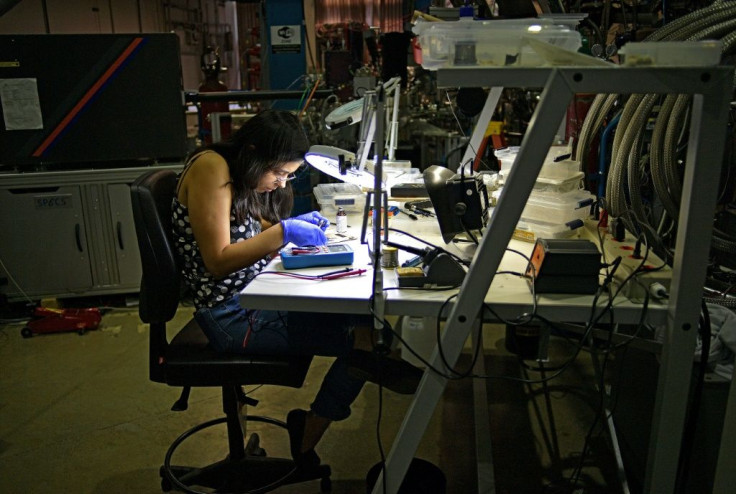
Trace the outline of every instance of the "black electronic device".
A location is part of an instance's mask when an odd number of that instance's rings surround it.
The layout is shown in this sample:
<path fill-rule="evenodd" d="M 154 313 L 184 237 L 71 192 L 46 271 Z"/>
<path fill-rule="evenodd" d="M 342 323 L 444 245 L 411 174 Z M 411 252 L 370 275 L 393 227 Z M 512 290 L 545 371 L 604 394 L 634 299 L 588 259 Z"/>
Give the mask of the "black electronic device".
<path fill-rule="evenodd" d="M 412 266 L 403 266 L 397 269 L 399 287 L 423 287 L 427 285 L 444 286 L 459 286 L 463 281 L 466 274 L 465 268 L 447 252 L 440 248 L 418 248 L 387 241 L 386 245 L 407 251 L 421 257 L 422 267 Z"/>
<path fill-rule="evenodd" d="M 178 35 L 171 33 L 147 34 L 72 34 L 0 35 L 0 167 L 21 171 L 141 165 L 181 161 L 187 152 L 187 140 L 180 53 Z"/>
<path fill-rule="evenodd" d="M 534 283 L 534 293 L 558 293 L 591 294 L 596 293 L 599 288 L 599 273 L 601 266 L 601 260 L 600 253 L 593 242 L 583 239 L 537 239 L 529 262 L 526 271 L 530 283 Z"/>
<path fill-rule="evenodd" d="M 431 259 L 425 257 L 423 267 L 401 267 L 397 268 L 399 287 L 404 288 L 409 287 L 440 286 L 459 286 L 463 281 L 467 271 L 454 259 L 447 253 L 434 251 L 431 255 Z"/>
<path fill-rule="evenodd" d="M 434 165 L 427 168 L 423 174 L 424 182 L 438 221 L 443 240 L 448 244 L 456 235 L 465 232 L 479 231 L 487 225 L 489 201 L 486 188 L 480 175 L 476 174 L 464 175 L 455 173 L 444 167 Z"/>
<path fill-rule="evenodd" d="M 390 187 L 390 196 L 393 197 L 411 198 L 422 197 L 427 197 L 427 190 L 424 183 L 399 183 Z"/>

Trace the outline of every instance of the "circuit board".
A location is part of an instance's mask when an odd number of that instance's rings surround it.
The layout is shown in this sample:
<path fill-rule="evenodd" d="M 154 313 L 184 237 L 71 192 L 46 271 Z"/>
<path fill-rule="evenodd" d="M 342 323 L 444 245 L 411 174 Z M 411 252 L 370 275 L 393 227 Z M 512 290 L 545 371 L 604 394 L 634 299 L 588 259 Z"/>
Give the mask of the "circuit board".
<path fill-rule="evenodd" d="M 323 246 L 293 247 L 282 249 L 280 253 L 283 266 L 286 269 L 295 269 L 319 266 L 349 265 L 353 263 L 354 253 L 350 246 L 345 244 L 328 244 Z"/>

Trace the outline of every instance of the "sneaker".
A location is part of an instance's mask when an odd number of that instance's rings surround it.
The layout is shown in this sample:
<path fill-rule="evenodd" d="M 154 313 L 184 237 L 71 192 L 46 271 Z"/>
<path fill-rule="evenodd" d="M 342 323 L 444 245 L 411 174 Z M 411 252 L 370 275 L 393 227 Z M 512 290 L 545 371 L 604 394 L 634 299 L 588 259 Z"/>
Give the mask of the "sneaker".
<path fill-rule="evenodd" d="M 293 409 L 287 415 L 287 429 L 290 441 L 290 448 L 293 460 L 298 467 L 307 468 L 311 468 L 319 466 L 321 462 L 320 458 L 313 449 L 303 452 L 301 450 L 301 446 L 304 435 L 305 423 L 306 423 L 307 411 L 299 409 Z"/>

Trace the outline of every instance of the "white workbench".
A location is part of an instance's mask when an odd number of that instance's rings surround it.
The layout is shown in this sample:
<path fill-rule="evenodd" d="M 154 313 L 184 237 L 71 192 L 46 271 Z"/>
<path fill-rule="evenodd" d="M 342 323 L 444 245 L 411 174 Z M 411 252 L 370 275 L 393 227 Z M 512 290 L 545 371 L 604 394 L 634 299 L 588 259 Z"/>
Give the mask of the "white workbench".
<path fill-rule="evenodd" d="M 723 153 L 734 67 L 675 67 L 661 68 L 639 67 L 552 67 L 548 68 L 467 68 L 438 70 L 438 85 L 454 87 L 545 87 L 522 143 L 517 159 L 499 200 L 498 208 L 475 255 L 473 265 L 448 316 L 442 340 L 445 357 L 451 366 L 455 364 L 483 303 L 489 303 L 503 315 L 516 315 L 530 308 L 530 296 L 525 281 L 496 274 L 508 259 L 504 251 L 568 105 L 576 93 L 604 93 L 627 94 L 640 93 L 693 94 L 688 148 L 669 302 L 665 308 L 651 307 L 647 316 L 652 324 L 665 323 L 661 369 L 657 389 L 644 488 L 648 492 L 674 493 L 698 321 L 708 253 L 715 199 L 712 188 L 718 180 Z M 366 313 L 373 290 L 369 278 L 344 280 L 337 284 L 305 287 L 303 283 L 259 278 L 244 290 L 245 304 L 252 307 L 345 311 Z M 389 494 L 397 491 L 447 382 L 446 378 L 427 372 L 422 380 L 386 461 L 386 468 L 376 481 L 375 494 L 386 484 Z M 434 315 L 447 296 L 407 291 L 386 291 L 385 314 Z M 538 313 L 557 320 L 584 321 L 589 320 L 592 297 L 558 296 L 539 296 Z M 724 430 L 715 485 L 716 490 L 728 489 L 736 481 L 736 475 L 725 464 L 732 449 L 734 428 L 729 426 Z M 633 322 L 639 319 L 640 311 L 635 304 L 622 301 L 615 305 L 614 316 L 617 322 Z M 735 416 L 736 386 L 732 386 L 726 416 Z M 430 363 L 439 367 L 442 363 L 436 349 Z M 492 493 L 492 487 L 481 485 L 479 491 Z M 388 275 L 384 286 L 392 282 Z"/>
<path fill-rule="evenodd" d="M 317 281 L 265 274 L 256 278 L 242 292 L 241 303 L 247 308 L 274 309 L 297 311 L 339 312 L 368 314 L 371 310 L 370 298 L 373 292 L 372 267 L 368 247 L 372 242 L 369 236 L 365 245 L 356 240 L 347 242 L 354 251 L 354 261 L 351 268 L 367 270 L 363 275 L 327 281 Z M 447 316 L 456 299 L 446 304 L 447 299 L 458 293 L 459 289 L 435 291 L 410 289 L 397 291 L 398 281 L 395 269 L 382 269 L 385 298 L 385 315 L 436 317 Z M 513 274 L 497 274 L 483 300 L 503 319 L 511 319 L 533 311 L 532 293 L 526 280 Z M 492 418 L 489 411 L 485 383 L 480 382 L 473 385 L 474 394 L 473 403 L 475 422 L 477 469 L 480 486 L 492 486 L 494 482 L 489 422 Z M 423 218 L 413 221 L 399 214 L 398 220 L 392 220 L 389 240 L 397 244 L 422 247 L 421 243 L 394 230 L 407 231 L 466 259 L 471 259 L 477 247 L 469 243 L 443 244 L 436 218 Z M 591 320 L 593 295 L 557 294 L 537 294 L 536 314 L 553 321 L 584 322 Z M 612 312 L 617 322 L 635 324 L 640 320 L 642 306 L 619 295 L 614 302 Z M 520 273 L 525 271 L 527 262 L 521 255 L 506 251 L 499 270 Z M 667 313 L 666 306 L 652 302 L 645 317 L 649 324 L 665 325 Z M 528 256 L 532 252 L 533 244 L 512 239 L 507 246 Z M 357 239 L 360 235 L 360 217 L 352 215 L 349 220 L 348 235 Z M 340 269 L 340 266 L 300 269 L 292 272 L 315 275 Z M 277 257 L 264 271 L 288 272 Z M 433 339 L 420 345 L 424 348 L 436 346 L 434 331 L 424 331 L 424 337 Z M 481 358 L 474 369 L 477 375 L 485 375 Z M 410 253 L 399 251 L 399 264 L 412 257 Z M 608 301 L 608 297 L 601 297 L 596 306 L 601 312 Z M 427 417 L 431 416 L 432 410 L 428 408 Z M 484 318 L 491 314 L 486 310 Z"/>
<path fill-rule="evenodd" d="M 353 249 L 355 261 L 351 267 L 367 269 L 364 275 L 328 281 L 314 281 L 278 276 L 260 275 L 242 291 L 242 304 L 250 308 L 353 313 L 370 313 L 369 299 L 372 293 L 371 265 L 368 244 L 372 245 L 370 237 L 367 244 L 360 244 L 359 239 L 346 242 Z M 511 274 L 498 274 L 483 300 L 503 318 L 510 319 L 531 310 L 533 302 L 531 291 L 526 280 Z M 386 302 L 385 313 L 389 315 L 436 316 L 447 298 L 457 293 L 459 289 L 436 291 L 410 290 L 391 290 L 385 290 Z M 561 294 L 537 295 L 537 313 L 551 320 L 566 321 L 587 321 L 590 317 L 593 297 L 589 295 Z M 435 218 L 420 218 L 417 222 L 401 219 L 390 223 L 391 228 L 406 231 L 436 245 L 468 259 L 474 254 L 475 245 L 442 242 Z M 641 304 L 631 302 L 620 296 L 613 305 L 617 322 L 637 323 L 641 315 Z M 511 252 L 506 252 L 499 271 L 525 272 L 527 260 Z M 647 320 L 651 324 L 664 324 L 666 320 L 666 306 L 651 303 Z M 404 235 L 391 230 L 389 240 L 400 244 L 418 247 L 423 245 Z M 398 287 L 398 278 L 394 269 L 384 269 L 384 289 Z M 527 255 L 531 253 L 534 244 L 511 239 L 508 246 Z M 348 235 L 360 238 L 360 221 L 358 216 L 350 216 Z M 318 267 L 298 270 L 299 273 L 317 274 L 333 271 L 333 267 Z M 278 257 L 267 267 L 266 271 L 286 271 Z M 400 264 L 414 255 L 399 251 Z M 597 304 L 602 308 L 608 301 L 601 299 Z"/>

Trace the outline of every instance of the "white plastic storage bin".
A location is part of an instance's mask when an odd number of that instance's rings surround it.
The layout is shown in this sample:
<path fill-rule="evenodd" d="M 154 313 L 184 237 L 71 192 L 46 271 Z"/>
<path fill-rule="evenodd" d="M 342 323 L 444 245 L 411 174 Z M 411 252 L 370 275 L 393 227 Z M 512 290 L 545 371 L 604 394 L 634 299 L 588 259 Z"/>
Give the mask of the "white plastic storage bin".
<path fill-rule="evenodd" d="M 581 166 L 579 162 L 564 158 L 569 155 L 567 146 L 551 146 L 538 175 L 538 179 L 547 179 L 551 181 L 562 181 L 581 176 Z M 514 149 L 509 148 L 495 152 L 497 158 L 501 164 L 500 169 L 500 177 L 505 180 L 515 164 L 518 148 Z"/>
<path fill-rule="evenodd" d="M 573 220 L 579 219 L 583 219 L 589 216 L 591 207 L 595 199 L 595 197 L 587 191 L 583 189 L 565 193 L 550 193 L 533 191 L 530 195 L 521 216 L 524 219 L 541 222 L 559 224 L 565 224 Z"/>
<path fill-rule="evenodd" d="M 646 42 L 629 42 L 618 51 L 623 60 L 623 65 L 632 66 L 714 66 L 720 63 L 722 52 L 722 42 L 718 40 L 706 40 L 702 41 L 668 41 Z"/>
<path fill-rule="evenodd" d="M 319 184 L 314 187 L 313 191 L 321 210 L 336 212 L 338 207 L 342 207 L 347 212 L 359 212 L 364 209 L 365 201 L 365 195 L 360 187 L 354 184 L 342 183 L 332 183 L 328 184 Z"/>
<path fill-rule="evenodd" d="M 465 66 L 496 66 L 543 65 L 543 60 L 523 41 L 528 36 L 570 51 L 576 51 L 582 44 L 581 35 L 565 26 L 557 25 L 550 19 L 527 19 L 493 20 L 488 21 L 464 20 L 445 22 L 423 22 L 415 24 L 413 31 L 418 35 L 422 56 L 422 65 L 425 69 L 434 70 L 439 68 Z"/>
<path fill-rule="evenodd" d="M 555 190 L 559 192 L 568 192 L 574 189 L 580 188 L 580 184 L 585 174 L 579 170 L 579 163 L 575 162 L 568 162 L 575 166 L 561 166 L 555 170 L 551 169 L 544 165 L 535 183 L 535 189 Z M 499 178 L 503 183 L 507 180 L 512 168 L 500 169 Z M 557 165 L 561 163 L 553 163 Z"/>
<path fill-rule="evenodd" d="M 539 238 L 557 239 L 562 238 L 574 238 L 579 236 L 579 230 L 584 224 L 583 220 L 573 220 L 565 224 L 534 221 L 522 217 L 513 233 L 512 237 L 518 240 L 530 242 L 534 242 Z"/>
<path fill-rule="evenodd" d="M 508 173 L 513 165 L 517 157 L 519 150 L 519 146 L 510 146 L 505 148 L 493 151 L 499 163 L 501 171 L 501 174 Z"/>
<path fill-rule="evenodd" d="M 584 172 L 578 172 L 578 173 L 569 178 L 561 180 L 538 178 L 534 185 L 532 193 L 562 194 L 580 190 L 582 187 L 582 181 L 584 177 Z"/>

